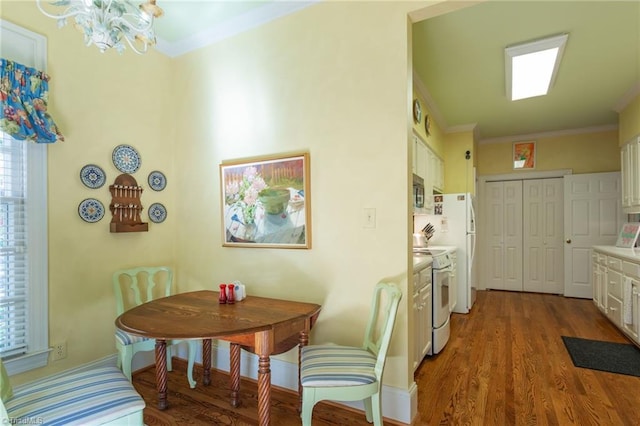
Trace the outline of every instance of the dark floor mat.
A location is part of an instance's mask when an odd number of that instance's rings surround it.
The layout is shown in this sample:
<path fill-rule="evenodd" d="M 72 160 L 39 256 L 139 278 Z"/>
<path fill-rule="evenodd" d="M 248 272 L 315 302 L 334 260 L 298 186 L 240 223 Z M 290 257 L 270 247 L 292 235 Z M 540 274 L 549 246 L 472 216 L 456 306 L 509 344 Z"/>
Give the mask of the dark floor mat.
<path fill-rule="evenodd" d="M 608 342 L 571 337 L 562 336 L 565 345 L 572 359 L 575 366 L 603 371 L 640 377 L 640 349 L 631 344 Z"/>

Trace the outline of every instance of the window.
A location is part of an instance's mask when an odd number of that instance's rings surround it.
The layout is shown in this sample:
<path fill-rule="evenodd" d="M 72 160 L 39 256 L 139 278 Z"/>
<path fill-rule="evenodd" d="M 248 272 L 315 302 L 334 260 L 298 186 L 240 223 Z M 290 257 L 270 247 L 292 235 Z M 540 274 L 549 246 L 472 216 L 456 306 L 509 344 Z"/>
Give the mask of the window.
<path fill-rule="evenodd" d="M 10 375 L 47 365 L 48 356 L 48 264 L 47 199 L 47 145 L 16 140 L 0 131 L 0 355 Z M 0 19 L 0 48 L 4 57 L 45 70 L 46 60 L 46 39 L 42 36 Z"/>
<path fill-rule="evenodd" d="M 0 333 L 0 353 L 10 374 L 46 365 L 48 352 L 47 347 L 47 252 L 46 145 L 16 140 L 4 133 L 0 132 Z"/>

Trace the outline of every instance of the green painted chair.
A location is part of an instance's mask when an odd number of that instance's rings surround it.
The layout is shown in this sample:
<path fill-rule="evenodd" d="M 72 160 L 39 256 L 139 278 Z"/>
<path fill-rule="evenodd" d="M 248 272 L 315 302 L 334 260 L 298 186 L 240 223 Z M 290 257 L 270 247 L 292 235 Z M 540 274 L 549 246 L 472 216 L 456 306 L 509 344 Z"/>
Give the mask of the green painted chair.
<path fill-rule="evenodd" d="M 398 308 L 403 293 L 393 284 L 378 283 L 375 288 L 371 308 L 362 346 L 358 347 L 333 345 L 308 345 L 302 348 L 300 381 L 302 388 L 302 409 L 301 416 L 303 426 L 311 426 L 313 408 L 316 403 L 323 400 L 346 401 L 364 400 L 366 420 L 376 426 L 382 426 L 381 391 L 383 371 Z"/>
<path fill-rule="evenodd" d="M 158 267 L 140 267 L 118 270 L 113 273 L 113 282 L 116 299 L 116 307 L 118 316 L 125 312 L 125 310 L 158 298 L 172 295 L 173 277 L 173 272 L 171 268 L 163 266 Z M 117 364 L 122 370 L 126 377 L 131 381 L 131 366 L 133 357 L 137 352 L 146 351 L 155 351 L 155 340 L 133 335 L 116 328 L 115 338 L 117 350 L 119 354 Z M 188 365 L 187 374 L 190 387 L 194 389 L 196 382 L 193 378 L 193 369 L 197 347 L 197 340 L 187 340 L 188 348 Z M 167 370 L 172 371 L 172 346 L 179 344 L 182 340 L 167 340 Z"/>

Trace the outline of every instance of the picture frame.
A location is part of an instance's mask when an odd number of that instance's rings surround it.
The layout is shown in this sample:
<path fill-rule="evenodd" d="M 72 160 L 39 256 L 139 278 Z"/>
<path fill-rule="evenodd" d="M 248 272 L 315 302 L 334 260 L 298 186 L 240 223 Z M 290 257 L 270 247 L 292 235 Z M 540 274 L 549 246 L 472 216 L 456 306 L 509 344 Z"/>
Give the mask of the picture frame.
<path fill-rule="evenodd" d="M 303 152 L 224 161 L 220 165 L 222 225 L 223 246 L 230 247 L 296 248 L 305 249 L 311 248 L 310 162 L 309 153 Z"/>
<path fill-rule="evenodd" d="M 513 161 L 513 169 L 520 170 L 526 170 L 535 169 L 536 153 L 536 141 L 523 141 L 521 142 L 513 142 L 513 151 L 512 155 Z"/>
<path fill-rule="evenodd" d="M 627 248 L 631 248 L 635 247 L 638 237 L 640 233 L 640 222 L 629 222 L 623 224 L 616 242 L 616 247 Z"/>

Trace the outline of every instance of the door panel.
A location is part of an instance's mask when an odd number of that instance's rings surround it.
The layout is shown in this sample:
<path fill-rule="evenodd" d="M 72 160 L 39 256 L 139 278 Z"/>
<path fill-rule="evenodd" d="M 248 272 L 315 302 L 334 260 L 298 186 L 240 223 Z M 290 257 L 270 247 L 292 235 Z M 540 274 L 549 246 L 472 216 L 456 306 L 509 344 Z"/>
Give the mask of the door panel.
<path fill-rule="evenodd" d="M 523 242 L 522 237 L 522 181 L 509 181 L 503 183 L 505 188 L 504 195 L 504 207 L 505 211 L 504 232 L 504 248 L 506 255 L 506 268 L 507 272 L 505 276 L 504 288 L 508 290 L 523 291 L 523 282 L 522 278 L 523 274 L 522 247 Z"/>
<path fill-rule="evenodd" d="M 486 183 L 487 190 L 485 200 L 487 213 L 485 217 L 487 241 L 487 247 L 486 251 L 489 255 L 489 263 L 490 267 L 487 270 L 486 288 L 497 289 L 504 289 L 504 269 L 503 236 L 503 207 L 504 189 L 502 183 L 499 182 L 495 183 Z"/>
<path fill-rule="evenodd" d="M 525 291 L 561 294 L 563 290 L 563 234 L 562 230 L 563 222 L 563 179 L 559 178 L 547 179 L 527 180 L 523 182 L 523 287 Z"/>
<path fill-rule="evenodd" d="M 595 245 L 615 245 L 619 230 L 624 220 L 621 203 L 621 177 L 619 172 L 573 175 L 564 176 L 564 225 L 565 233 L 564 256 L 565 261 L 564 270 L 564 295 L 569 297 L 592 298 L 591 247 Z"/>
<path fill-rule="evenodd" d="M 522 291 L 522 181 L 510 181 L 508 182 L 486 182 L 486 194 L 484 198 L 486 205 L 486 212 L 485 223 L 487 239 L 486 246 L 486 253 L 490 256 L 488 261 L 489 267 L 486 271 L 486 288 Z"/>

